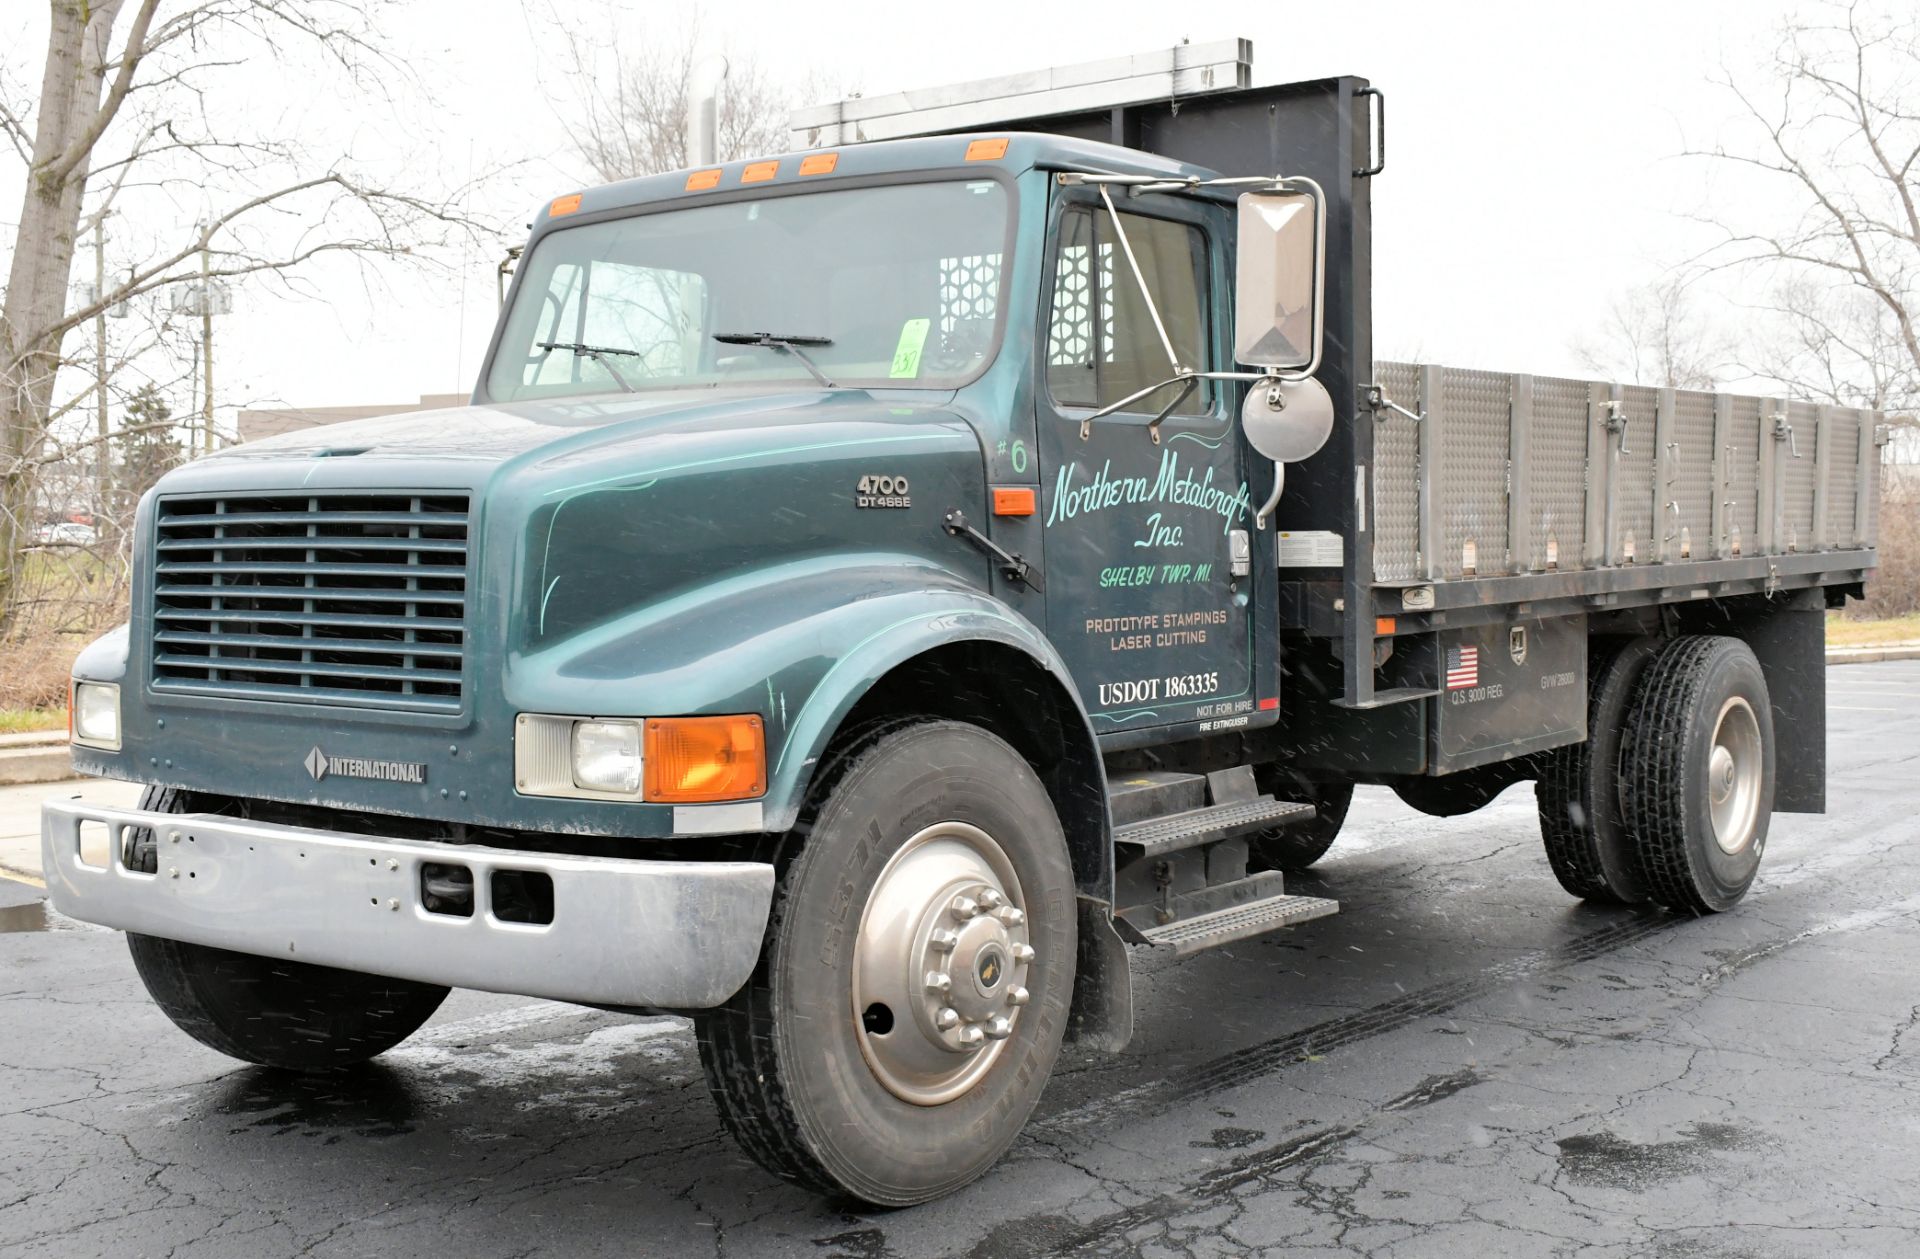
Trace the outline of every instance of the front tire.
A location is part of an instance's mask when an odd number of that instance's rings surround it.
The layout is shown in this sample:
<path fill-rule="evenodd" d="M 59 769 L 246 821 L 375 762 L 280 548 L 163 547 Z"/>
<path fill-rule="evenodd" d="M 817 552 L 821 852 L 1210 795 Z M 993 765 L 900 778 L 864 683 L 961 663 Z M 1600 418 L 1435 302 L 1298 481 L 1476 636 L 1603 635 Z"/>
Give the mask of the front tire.
<path fill-rule="evenodd" d="M 1647 667 L 1624 731 L 1618 778 L 1623 814 L 1636 845 L 1637 872 L 1655 900 L 1673 910 L 1701 914 L 1728 910 L 1744 896 L 1758 873 L 1775 796 L 1775 748 L 1769 696 L 1761 666 L 1745 643 L 1726 637 L 1691 636 L 1672 640 Z"/>
<path fill-rule="evenodd" d="M 450 991 L 446 988 L 275 958 L 269 958 L 128 932 L 128 944 L 136 968 L 150 995 L 177 1027 L 207 1047 L 249 1063 L 288 1070 L 315 1071 L 357 1064 L 392 1048 L 414 1032 L 435 1012 Z M 173 789 L 148 787 L 139 807 L 167 812 L 187 812 L 188 798 Z M 134 838 L 133 868 L 153 871 L 151 836 Z"/>
<path fill-rule="evenodd" d="M 854 746 L 826 769 L 812 822 L 780 845 L 778 883 L 761 962 L 750 982 L 725 1005 L 696 1015 L 696 1031 L 708 1085 L 726 1127 L 746 1152 L 771 1172 L 818 1191 L 889 1207 L 916 1204 L 950 1193 L 985 1172 L 1014 1140 L 1040 1095 L 1060 1050 L 1072 994 L 1076 938 L 1075 886 L 1065 841 L 1048 795 L 1026 761 L 1003 741 L 975 726 L 930 722 L 884 731 Z"/>

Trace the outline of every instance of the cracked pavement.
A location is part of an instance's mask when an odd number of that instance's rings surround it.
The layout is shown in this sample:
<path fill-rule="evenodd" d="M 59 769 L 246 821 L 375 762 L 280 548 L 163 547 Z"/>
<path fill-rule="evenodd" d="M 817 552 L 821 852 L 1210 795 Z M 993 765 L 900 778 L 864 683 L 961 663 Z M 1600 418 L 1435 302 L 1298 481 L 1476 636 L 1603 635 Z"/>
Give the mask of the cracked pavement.
<path fill-rule="evenodd" d="M 708 1103 L 687 1024 L 458 992 L 420 1035 L 365 1069 L 304 1078 L 235 1065 L 178 1033 L 145 997 L 118 934 L 44 917 L 35 888 L 0 880 L 0 1013 L 0 1256 L 225 1257 L 457 1254 L 468 1257 L 782 1255 L 851 1259 L 1212 1256 L 1907 1256 L 1920 1252 L 1920 1017 L 1920 781 L 1920 661 L 1831 670 L 1829 814 L 1776 816 L 1759 883 L 1736 911 L 1710 919 L 1584 907 L 1559 891 L 1540 852 L 1529 783 L 1466 818 L 1428 819 L 1367 788 L 1329 858 L 1292 888 L 1341 900 L 1341 915 L 1176 962 L 1136 952 L 1137 1036 L 1116 1058 L 1070 1048 L 1025 1135 L 989 1177 L 941 1203 L 889 1214 L 823 1201 L 766 1176 L 728 1144 Z"/>

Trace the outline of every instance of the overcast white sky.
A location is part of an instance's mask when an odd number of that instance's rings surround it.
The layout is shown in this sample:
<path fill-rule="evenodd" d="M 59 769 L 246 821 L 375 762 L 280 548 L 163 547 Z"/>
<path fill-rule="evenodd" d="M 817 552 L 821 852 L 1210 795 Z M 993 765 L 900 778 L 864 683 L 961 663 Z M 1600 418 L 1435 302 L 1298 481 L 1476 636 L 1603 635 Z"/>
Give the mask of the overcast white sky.
<path fill-rule="evenodd" d="M 1757 71 L 1790 4 L 1761 0 L 1623 0 L 1605 5 L 1225 2 L 1062 4 L 981 0 L 959 7 L 856 0 L 808 4 L 757 0 L 635 4 L 610 27 L 591 6 L 563 6 L 614 45 L 636 46 L 648 30 L 678 25 L 696 8 L 709 39 L 752 54 L 769 69 L 873 94 L 1233 36 L 1251 38 L 1258 83 L 1350 73 L 1367 77 L 1389 94 L 1389 167 L 1375 182 L 1375 316 L 1378 353 L 1465 366 L 1580 374 L 1570 344 L 1597 325 L 1611 296 L 1697 250 L 1707 239 L 1687 215 L 1718 203 L 1700 164 L 1675 157 L 1689 143 L 1711 142 L 1733 115 L 1733 102 L 1709 76 Z M 473 198 L 472 210 L 524 224 L 529 207 L 580 185 L 584 169 L 569 151 L 562 50 L 538 0 L 413 0 L 386 25 L 395 50 L 434 95 L 434 109 L 396 135 L 382 111 L 313 91 L 282 67 L 242 67 L 250 109 L 324 112 L 361 166 L 424 169 L 444 187 L 506 162 L 520 163 Z M 450 258 L 447 274 L 384 266 L 372 290 L 350 266 L 313 273 L 318 294 L 296 301 L 245 285 L 218 330 L 223 429 L 237 405 L 326 405 L 407 401 L 423 393 L 469 390 L 494 316 L 493 247 Z M 45 15 L 34 5 L 25 40 L 0 40 L 0 54 L 17 78 L 37 78 Z M 19 197 L 15 173 L 0 176 L 0 224 L 11 220 Z"/>

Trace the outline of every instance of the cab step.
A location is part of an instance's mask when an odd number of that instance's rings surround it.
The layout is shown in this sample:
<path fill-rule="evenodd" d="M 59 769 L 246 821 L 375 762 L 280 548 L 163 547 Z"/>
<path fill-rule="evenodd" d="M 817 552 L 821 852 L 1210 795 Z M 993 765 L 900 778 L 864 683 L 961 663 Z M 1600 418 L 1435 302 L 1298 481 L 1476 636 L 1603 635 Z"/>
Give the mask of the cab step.
<path fill-rule="evenodd" d="M 1137 931 L 1146 944 L 1171 948 L 1176 956 L 1183 956 L 1337 913 L 1339 902 L 1329 899 L 1283 893 Z"/>
<path fill-rule="evenodd" d="M 1117 826 L 1114 831 L 1114 843 L 1131 849 L 1141 857 L 1156 857 L 1287 823 L 1309 820 L 1316 812 L 1312 805 L 1260 797 L 1197 808 Z"/>

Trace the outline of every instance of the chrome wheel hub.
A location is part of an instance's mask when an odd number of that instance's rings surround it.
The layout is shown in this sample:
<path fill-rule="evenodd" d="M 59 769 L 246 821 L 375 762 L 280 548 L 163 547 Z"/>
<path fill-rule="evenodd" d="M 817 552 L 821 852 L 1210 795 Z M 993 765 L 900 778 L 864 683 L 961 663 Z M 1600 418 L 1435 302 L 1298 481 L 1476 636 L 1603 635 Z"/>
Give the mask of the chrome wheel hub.
<path fill-rule="evenodd" d="M 1722 851 L 1731 855 L 1743 851 L 1752 841 L 1758 823 L 1763 767 L 1761 736 L 1755 714 L 1746 700 L 1737 696 L 1726 700 L 1716 718 L 1707 772 L 1708 797 L 1715 840 Z"/>
<path fill-rule="evenodd" d="M 918 1105 L 937 1105 L 963 1095 L 985 1075 L 1012 1034 L 1029 995 L 1024 985 L 1034 959 L 1019 882 L 1003 850 L 986 832 L 965 823 L 946 822 L 925 829 L 908 840 L 880 874 L 863 913 L 854 949 L 852 1012 L 863 1057 L 883 1085 L 896 1096 Z"/>

